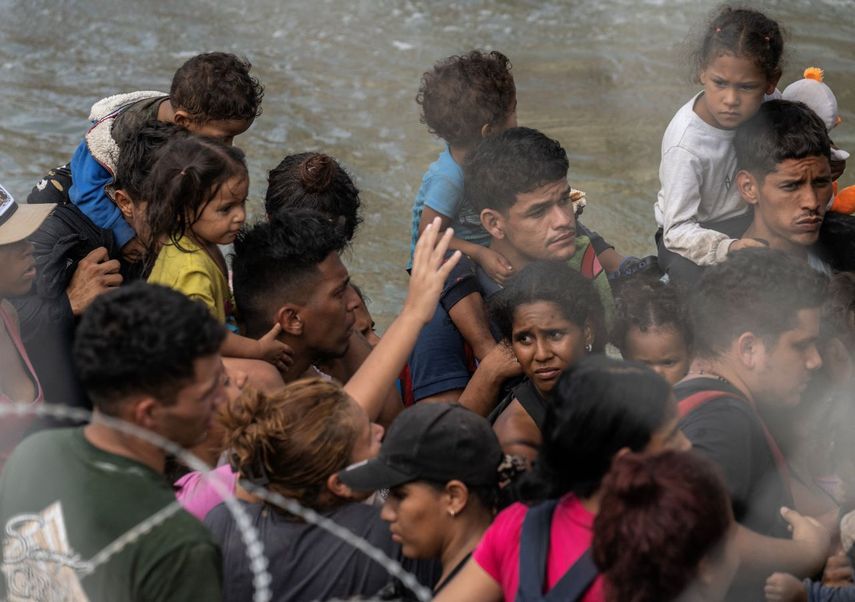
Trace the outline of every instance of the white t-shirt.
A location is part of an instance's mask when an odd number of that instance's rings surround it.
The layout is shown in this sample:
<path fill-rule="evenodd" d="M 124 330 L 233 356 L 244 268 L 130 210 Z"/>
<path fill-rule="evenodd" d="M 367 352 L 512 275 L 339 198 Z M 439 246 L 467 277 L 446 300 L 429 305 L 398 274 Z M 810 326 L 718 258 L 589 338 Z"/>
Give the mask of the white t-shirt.
<path fill-rule="evenodd" d="M 735 181 L 737 169 L 735 152 L 732 143 L 735 131 L 716 128 L 708 124 L 694 112 L 693 107 L 701 92 L 680 108 L 670 123 L 663 137 L 659 175 L 661 186 L 655 207 L 655 218 L 659 227 L 663 228 L 663 241 L 666 248 L 702 266 L 710 265 L 724 261 L 732 240 L 727 235 L 700 226 L 698 222 L 721 221 L 746 213 L 747 206 L 738 193 Z"/>

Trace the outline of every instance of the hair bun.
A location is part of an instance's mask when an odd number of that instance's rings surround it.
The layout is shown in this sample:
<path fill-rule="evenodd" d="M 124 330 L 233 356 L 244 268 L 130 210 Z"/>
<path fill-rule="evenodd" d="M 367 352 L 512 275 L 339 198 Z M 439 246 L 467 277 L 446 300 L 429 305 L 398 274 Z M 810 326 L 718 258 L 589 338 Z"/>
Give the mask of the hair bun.
<path fill-rule="evenodd" d="M 299 166 L 299 174 L 301 183 L 306 192 L 321 192 L 325 190 L 330 186 L 335 174 L 335 164 L 332 158 L 327 155 L 318 153 L 312 155 L 303 161 Z"/>
<path fill-rule="evenodd" d="M 612 469 L 611 480 L 613 492 L 627 504 L 648 503 L 656 500 L 660 494 L 661 485 L 650 463 L 645 462 L 643 454 L 627 454 L 616 459 Z"/>

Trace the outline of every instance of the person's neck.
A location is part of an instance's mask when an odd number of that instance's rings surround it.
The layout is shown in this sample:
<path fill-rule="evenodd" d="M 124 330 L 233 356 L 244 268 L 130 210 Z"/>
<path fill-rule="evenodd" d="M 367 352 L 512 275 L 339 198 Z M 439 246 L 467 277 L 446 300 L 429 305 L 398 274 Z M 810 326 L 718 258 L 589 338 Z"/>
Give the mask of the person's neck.
<path fill-rule="evenodd" d="M 601 489 L 599 489 L 590 496 L 586 498 L 580 498 L 579 500 L 582 506 L 590 513 L 594 515 L 598 514 L 602 495 Z"/>
<path fill-rule="evenodd" d="M 768 242 L 769 248 L 781 251 L 788 254 L 802 258 L 806 260 L 808 255 L 808 247 L 794 243 L 773 233 L 756 215 L 750 226 L 742 236 L 742 238 L 752 238 Z"/>
<path fill-rule="evenodd" d="M 750 401 L 754 400 L 750 387 L 741 374 L 740 370 L 734 367 L 726 356 L 712 359 L 709 358 L 697 359 L 693 362 L 688 374 L 688 378 L 709 377 L 719 379 L 729 384 L 737 390 Z"/>
<path fill-rule="evenodd" d="M 157 113 L 157 120 L 164 123 L 174 123 L 175 115 L 175 109 L 169 98 L 167 98 L 159 105 Z"/>
<path fill-rule="evenodd" d="M 470 150 L 469 148 L 465 147 L 449 145 L 449 151 L 452 158 L 458 166 L 462 166 L 466 159 Z"/>
<path fill-rule="evenodd" d="M 162 474 L 164 470 L 166 453 L 158 447 L 139 438 L 120 431 L 102 422 L 98 422 L 99 413 L 96 409 L 93 415 L 93 421 L 84 428 L 84 436 L 89 443 L 100 450 L 137 461 L 148 466 L 157 472 Z"/>
<path fill-rule="evenodd" d="M 491 517 L 489 513 L 480 509 L 471 508 L 469 512 L 465 511 L 456 518 L 458 528 L 443 548 L 440 555 L 440 559 L 442 566 L 442 573 L 437 583 L 441 584 L 445 583 L 451 573 L 477 546 L 491 522 Z"/>

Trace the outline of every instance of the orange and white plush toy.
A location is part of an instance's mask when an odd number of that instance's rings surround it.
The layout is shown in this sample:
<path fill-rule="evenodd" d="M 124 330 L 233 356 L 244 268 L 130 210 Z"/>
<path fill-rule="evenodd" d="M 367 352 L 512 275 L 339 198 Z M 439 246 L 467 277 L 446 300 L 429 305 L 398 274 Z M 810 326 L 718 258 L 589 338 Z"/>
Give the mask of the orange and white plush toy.
<path fill-rule="evenodd" d="M 822 69 L 815 67 L 808 67 L 803 74 L 804 78 L 793 83 L 786 87 L 782 94 L 782 98 L 786 100 L 803 102 L 817 114 L 824 122 L 829 132 L 843 121 L 839 113 L 837 100 L 833 92 L 828 85 L 824 83 L 824 73 Z M 833 212 L 849 214 L 855 213 L 855 186 L 850 186 L 839 191 L 835 180 L 834 185 L 834 194 L 828 210 Z M 849 153 L 839 148 L 832 148 L 832 160 L 844 161 L 849 158 Z"/>

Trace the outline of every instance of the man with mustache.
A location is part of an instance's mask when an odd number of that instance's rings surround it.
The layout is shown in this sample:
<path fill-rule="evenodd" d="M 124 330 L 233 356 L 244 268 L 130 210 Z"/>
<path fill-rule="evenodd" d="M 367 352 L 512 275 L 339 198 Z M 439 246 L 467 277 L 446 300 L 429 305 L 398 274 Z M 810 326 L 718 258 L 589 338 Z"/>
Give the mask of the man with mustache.
<path fill-rule="evenodd" d="M 774 99 L 763 104 L 755 116 L 740 126 L 733 140 L 739 169 L 736 177 L 737 187 L 744 201 L 754 207 L 754 219 L 742 237 L 765 242 L 769 247 L 803 258 L 815 269 L 830 275 L 830 270 L 817 245 L 823 218 L 832 195 L 831 144 L 824 122 L 804 104 Z"/>
<path fill-rule="evenodd" d="M 514 274 L 530 263 L 539 260 L 565 261 L 592 280 L 603 302 L 608 322 L 613 312 L 613 301 L 606 273 L 600 264 L 589 237 L 578 232 L 567 174 L 569 164 L 566 153 L 558 142 L 533 129 L 516 127 L 485 139 L 469 156 L 464 167 L 464 194 L 480 214 L 482 225 L 491 237 L 490 248 L 503 255 L 511 263 Z M 473 371 L 454 311 L 456 302 L 475 291 L 485 300 L 502 288 L 473 262 L 464 257 L 449 279 L 434 318 L 422 332 L 409 362 L 414 400 L 458 400 Z M 502 380 L 520 371 L 512 360 L 504 361 L 503 347 L 498 347 L 480 362 L 481 369 L 495 370 L 485 382 L 492 383 L 491 390 L 479 391 L 479 410 L 489 412 L 497 397 Z M 478 325 L 489 333 L 489 324 Z"/>

